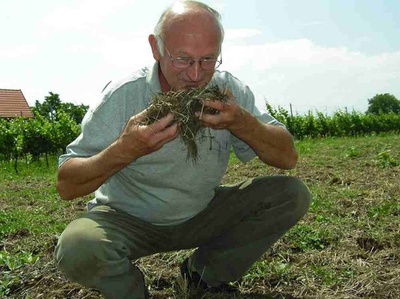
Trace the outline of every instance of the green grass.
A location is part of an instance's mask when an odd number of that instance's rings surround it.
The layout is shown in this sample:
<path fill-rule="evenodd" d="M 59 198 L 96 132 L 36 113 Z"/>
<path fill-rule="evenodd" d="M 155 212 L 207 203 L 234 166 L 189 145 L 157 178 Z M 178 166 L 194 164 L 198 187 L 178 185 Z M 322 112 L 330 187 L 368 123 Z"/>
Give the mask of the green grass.
<path fill-rule="evenodd" d="M 400 135 L 380 135 L 355 138 L 333 138 L 296 141 L 300 156 L 298 167 L 289 171 L 277 170 L 266 166 L 256 159 L 244 165 L 232 156 L 223 183 L 232 183 L 245 178 L 260 175 L 296 175 L 308 185 L 313 195 L 313 201 L 307 215 L 254 264 L 237 284 L 242 293 L 234 298 L 400 298 L 400 191 Z M 52 256 L 58 236 L 69 222 L 82 213 L 90 196 L 70 202 L 61 201 L 55 189 L 57 162 L 54 156 L 48 168 L 45 163 L 19 161 L 17 175 L 11 163 L 0 161 L 0 298 L 101 298 L 99 293 L 67 281 L 63 275 L 56 270 Z M 144 273 L 153 298 L 232 298 L 232 296 L 221 294 L 197 294 L 189 291 L 179 275 L 179 265 L 192 251 L 186 250 L 177 252 L 156 254 L 136 261 Z"/>

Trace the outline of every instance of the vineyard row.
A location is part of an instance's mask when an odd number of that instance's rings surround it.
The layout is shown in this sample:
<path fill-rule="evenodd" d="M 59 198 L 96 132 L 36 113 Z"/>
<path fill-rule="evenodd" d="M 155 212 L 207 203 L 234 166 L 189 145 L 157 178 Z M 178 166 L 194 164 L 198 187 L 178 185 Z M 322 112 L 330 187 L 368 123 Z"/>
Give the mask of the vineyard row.
<path fill-rule="evenodd" d="M 80 126 L 68 113 L 60 112 L 55 120 L 38 115 L 34 118 L 25 119 L 23 118 L 16 118 L 8 120 L 0 119 L 0 160 L 16 160 L 20 157 L 24 157 L 28 156 L 37 160 L 40 156 L 58 153 L 65 150 L 66 146 L 80 134 Z M 350 113 L 342 111 L 337 111 L 331 116 L 318 112 L 314 113 L 310 112 L 306 115 L 290 115 L 288 111 L 280 107 L 276 109 L 267 105 L 270 114 L 286 125 L 288 129 L 297 139 L 327 137 L 359 136 L 373 134 L 378 134 L 384 132 L 400 132 L 400 114 L 393 113 L 381 114 L 366 114 L 355 112 Z"/>

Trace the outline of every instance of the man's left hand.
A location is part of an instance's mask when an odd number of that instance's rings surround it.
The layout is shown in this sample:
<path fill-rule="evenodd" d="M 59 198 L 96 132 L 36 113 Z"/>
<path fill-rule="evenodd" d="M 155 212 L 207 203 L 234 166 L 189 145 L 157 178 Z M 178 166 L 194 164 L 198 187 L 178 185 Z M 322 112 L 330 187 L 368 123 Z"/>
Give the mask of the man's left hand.
<path fill-rule="evenodd" d="M 211 99 L 203 100 L 204 106 L 210 107 L 220 111 L 216 114 L 212 114 L 202 113 L 198 112 L 197 115 L 202 122 L 205 127 L 209 127 L 215 129 L 225 129 L 232 130 L 239 129 L 244 126 L 244 120 L 243 116 L 245 112 L 243 108 L 235 102 L 230 94 L 229 99 L 225 102 L 220 101 Z"/>

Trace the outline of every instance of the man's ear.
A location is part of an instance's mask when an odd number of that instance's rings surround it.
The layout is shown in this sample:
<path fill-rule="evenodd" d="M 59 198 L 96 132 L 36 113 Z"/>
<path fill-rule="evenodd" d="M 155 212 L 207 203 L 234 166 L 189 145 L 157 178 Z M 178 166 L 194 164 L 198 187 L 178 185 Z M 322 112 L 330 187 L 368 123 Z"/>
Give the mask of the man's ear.
<path fill-rule="evenodd" d="M 157 44 L 157 40 L 155 36 L 156 35 L 151 34 L 150 36 L 149 34 L 148 40 L 152 50 L 153 56 L 153 57 L 156 61 L 160 61 L 161 57 L 160 53 L 159 52 Z"/>

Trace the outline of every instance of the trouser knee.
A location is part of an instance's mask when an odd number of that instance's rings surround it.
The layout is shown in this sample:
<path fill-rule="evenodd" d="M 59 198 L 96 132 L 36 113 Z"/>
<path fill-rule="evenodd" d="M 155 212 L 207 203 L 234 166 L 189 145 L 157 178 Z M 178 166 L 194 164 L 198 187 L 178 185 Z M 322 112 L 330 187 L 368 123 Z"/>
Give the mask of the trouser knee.
<path fill-rule="evenodd" d="M 293 201 L 295 206 L 295 211 L 296 215 L 299 219 L 305 215 L 310 205 L 312 196 L 309 190 L 305 184 L 299 179 L 295 177 L 287 176 L 287 181 L 288 179 L 287 185 Z"/>
<path fill-rule="evenodd" d="M 101 250 L 101 245 L 98 239 L 88 231 L 82 228 L 78 229 L 77 223 L 72 222 L 64 231 L 60 237 L 55 252 L 55 258 L 58 269 L 62 271 L 70 280 L 74 281 L 86 286 L 90 286 L 94 284 L 95 278 L 101 267 L 100 261 L 97 257 L 98 255 L 97 251 Z"/>
<path fill-rule="evenodd" d="M 306 185 L 298 178 L 291 176 L 267 176 L 257 178 L 256 181 L 257 185 L 262 188 L 262 193 L 268 205 L 272 203 L 273 206 L 278 205 L 278 206 L 287 207 L 285 212 L 289 212 L 294 221 L 297 221 L 305 215 L 310 205 L 311 199 L 311 195 Z"/>

